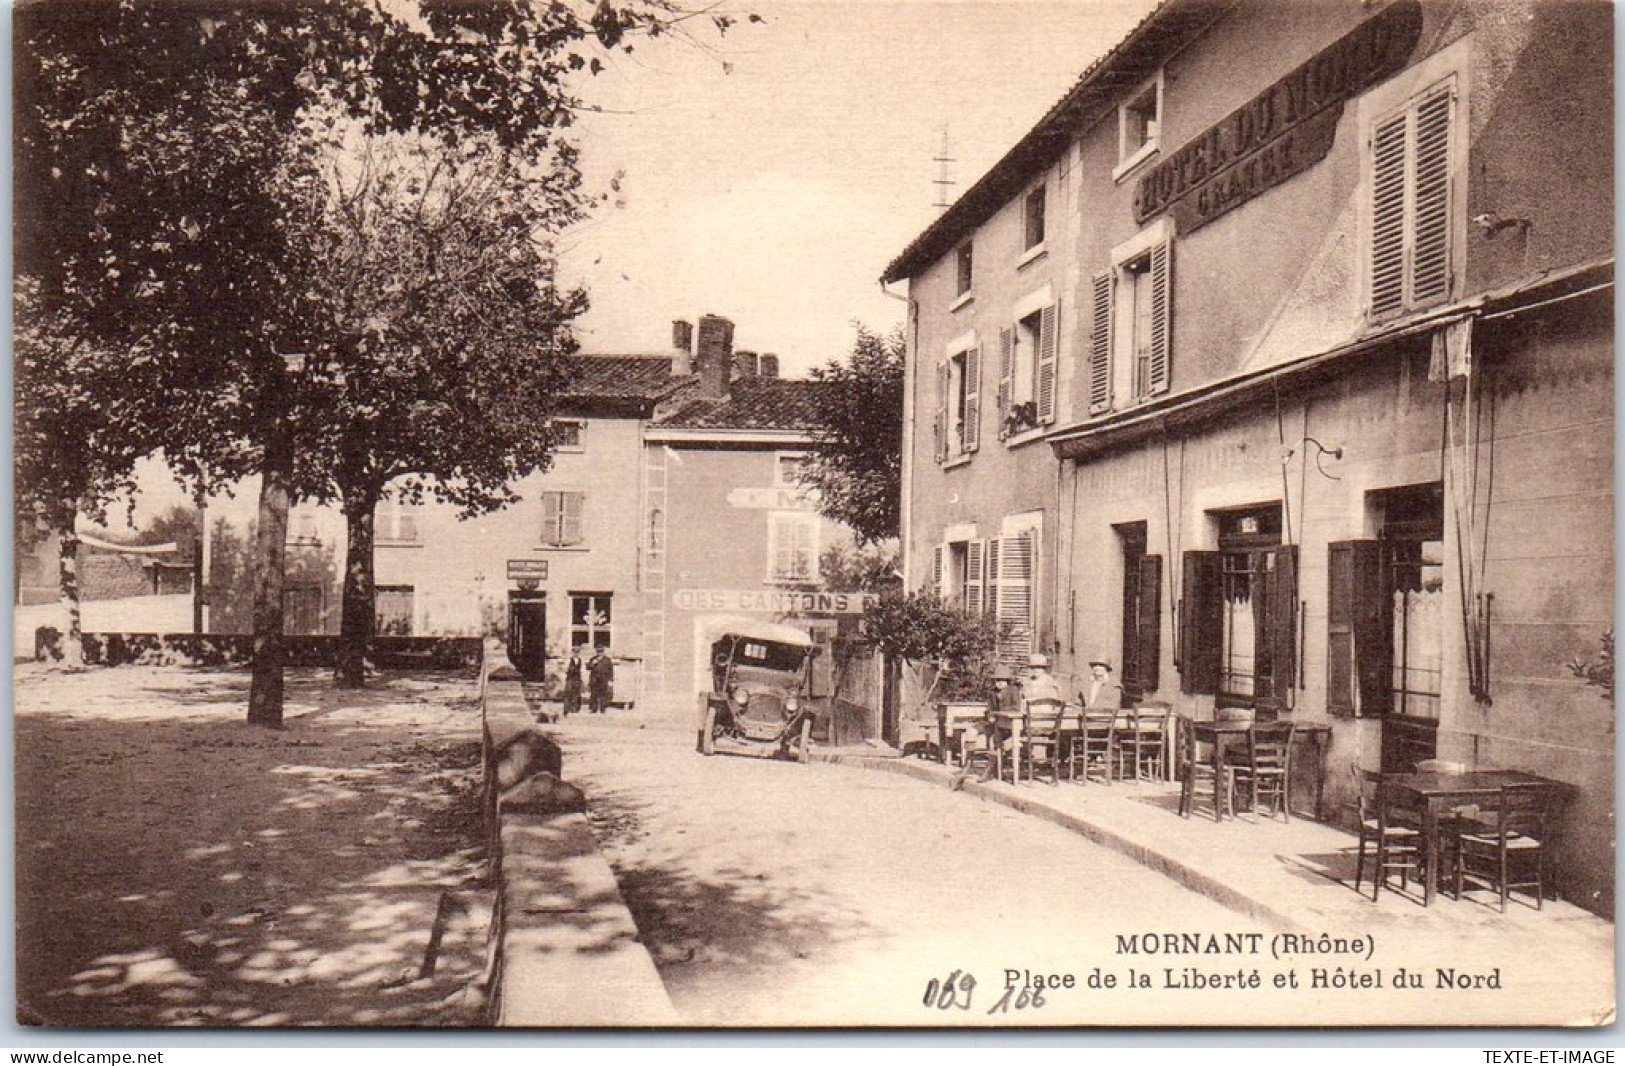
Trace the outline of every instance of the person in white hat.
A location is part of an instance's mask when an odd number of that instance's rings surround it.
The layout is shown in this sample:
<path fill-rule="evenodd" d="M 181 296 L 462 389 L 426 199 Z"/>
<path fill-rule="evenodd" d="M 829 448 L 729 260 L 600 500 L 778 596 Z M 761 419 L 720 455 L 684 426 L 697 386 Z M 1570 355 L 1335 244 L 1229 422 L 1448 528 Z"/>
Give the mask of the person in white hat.
<path fill-rule="evenodd" d="M 1023 687 L 1023 696 L 1028 700 L 1049 700 L 1062 701 L 1064 698 L 1059 684 L 1049 672 L 1049 659 L 1041 654 L 1035 654 L 1029 657 L 1029 679 Z"/>
<path fill-rule="evenodd" d="M 1092 660 L 1090 664 L 1091 676 L 1089 684 L 1082 693 L 1085 708 L 1090 710 L 1105 709 L 1117 710 L 1123 706 L 1123 691 L 1113 678 L 1111 664 L 1103 660 Z"/>

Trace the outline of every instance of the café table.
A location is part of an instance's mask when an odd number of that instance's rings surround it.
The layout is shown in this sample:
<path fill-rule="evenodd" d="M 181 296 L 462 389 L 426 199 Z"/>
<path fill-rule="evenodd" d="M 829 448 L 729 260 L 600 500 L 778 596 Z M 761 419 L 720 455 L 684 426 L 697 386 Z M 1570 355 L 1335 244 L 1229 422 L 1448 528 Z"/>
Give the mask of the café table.
<path fill-rule="evenodd" d="M 1192 720 L 1191 725 L 1196 741 L 1210 744 L 1215 784 L 1214 808 L 1217 816 L 1222 817 L 1221 795 L 1226 775 L 1226 748 L 1239 739 L 1244 741 L 1248 731 L 1256 722 L 1247 720 Z M 1295 722 L 1294 736 L 1312 739 L 1316 747 L 1314 767 L 1315 799 L 1311 817 L 1322 821 L 1324 783 L 1325 779 L 1325 750 L 1332 732 L 1329 724 Z M 1287 803 L 1290 808 L 1291 794 L 1289 782 Z"/>
<path fill-rule="evenodd" d="M 1485 769 L 1454 772 L 1417 772 L 1384 776 L 1383 780 L 1389 794 L 1404 802 L 1406 797 L 1422 812 L 1425 843 L 1423 884 L 1425 906 L 1430 906 L 1435 896 L 1438 870 L 1440 816 L 1455 807 L 1496 797 L 1504 786 L 1527 785 L 1546 786 L 1555 790 L 1561 787 L 1556 781 L 1525 772 Z"/>

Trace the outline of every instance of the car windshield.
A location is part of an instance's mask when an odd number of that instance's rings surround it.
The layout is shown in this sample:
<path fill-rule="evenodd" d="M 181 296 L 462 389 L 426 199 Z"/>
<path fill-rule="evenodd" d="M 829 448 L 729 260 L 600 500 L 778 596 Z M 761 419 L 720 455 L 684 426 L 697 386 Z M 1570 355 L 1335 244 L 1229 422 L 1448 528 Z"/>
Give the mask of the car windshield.
<path fill-rule="evenodd" d="M 806 649 L 790 645 L 773 643 L 745 638 L 737 638 L 734 648 L 734 662 L 736 666 L 752 667 L 777 671 L 795 671 L 800 669 L 806 653 Z"/>

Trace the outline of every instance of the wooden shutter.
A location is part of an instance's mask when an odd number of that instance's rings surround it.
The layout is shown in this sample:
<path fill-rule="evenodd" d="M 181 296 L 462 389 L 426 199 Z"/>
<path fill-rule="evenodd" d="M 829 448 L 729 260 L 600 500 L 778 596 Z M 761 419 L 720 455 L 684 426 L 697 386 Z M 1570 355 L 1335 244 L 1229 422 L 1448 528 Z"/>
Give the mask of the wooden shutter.
<path fill-rule="evenodd" d="M 978 539 L 968 542 L 966 546 L 964 606 L 967 613 L 973 615 L 981 615 L 985 605 L 985 587 L 986 581 L 985 562 L 986 542 Z"/>
<path fill-rule="evenodd" d="M 1040 317 L 1040 330 L 1036 376 L 1036 384 L 1038 419 L 1041 424 L 1049 424 L 1055 421 L 1057 361 L 1057 338 L 1056 334 L 1057 306 L 1053 304 L 1042 309 Z"/>
<path fill-rule="evenodd" d="M 1150 255 L 1149 280 L 1152 287 L 1148 347 L 1149 371 L 1146 396 L 1155 395 L 1168 391 L 1170 376 L 1171 313 L 1171 242 L 1165 240 L 1153 248 Z"/>
<path fill-rule="evenodd" d="M 1143 696 L 1159 688 L 1160 649 L 1160 608 L 1162 561 L 1161 555 L 1144 555 L 1139 560 L 1139 595 L 1136 620 L 1137 656 L 1137 682 Z"/>
<path fill-rule="evenodd" d="M 1005 434 L 1004 425 L 1012 404 L 1015 367 L 1015 337 L 1013 329 L 1007 327 L 1000 330 L 1000 374 L 997 393 L 997 404 L 1001 438 Z"/>
<path fill-rule="evenodd" d="M 1222 553 L 1214 551 L 1186 551 L 1183 556 L 1182 591 L 1180 618 L 1179 666 L 1182 692 L 1214 694 L 1218 691 L 1221 664 L 1223 613 Z"/>
<path fill-rule="evenodd" d="M 1330 714 L 1345 716 L 1369 716 L 1385 713 L 1389 708 L 1388 664 L 1389 654 L 1385 614 L 1386 600 L 1379 542 L 1370 539 L 1332 543 L 1328 548 L 1327 710 Z"/>
<path fill-rule="evenodd" d="M 998 618 L 1000 569 L 1002 562 L 1002 538 L 994 537 L 986 539 L 986 556 L 984 566 L 985 599 L 984 608 L 987 614 Z"/>
<path fill-rule="evenodd" d="M 936 366 L 935 379 L 936 400 L 933 427 L 934 459 L 939 464 L 946 462 L 948 455 L 948 369 L 946 361 L 939 361 Z"/>
<path fill-rule="evenodd" d="M 562 510 L 560 544 L 575 545 L 584 542 L 584 493 L 571 492 L 561 494 Z"/>
<path fill-rule="evenodd" d="M 962 450 L 967 453 L 976 451 L 979 447 L 980 395 L 980 383 L 981 361 L 979 348 L 973 347 L 965 353 L 963 370 L 965 391 L 964 422 L 962 428 Z"/>
<path fill-rule="evenodd" d="M 929 589 L 940 598 L 943 594 L 943 582 L 944 578 L 946 545 L 940 544 L 933 548 L 932 564 Z"/>
<path fill-rule="evenodd" d="M 1404 304 L 1406 169 L 1406 115 L 1402 113 L 1378 124 L 1373 130 L 1370 151 L 1372 164 L 1371 183 L 1370 313 L 1374 319 L 1389 316 L 1402 311 Z"/>
<path fill-rule="evenodd" d="M 544 492 L 541 497 L 542 512 L 541 533 L 541 543 L 549 545 L 556 545 L 562 543 L 560 518 L 562 506 L 562 494 L 555 492 Z"/>
<path fill-rule="evenodd" d="M 1297 547 L 1288 545 L 1278 548 L 1268 556 L 1270 563 L 1266 585 L 1268 620 L 1268 631 L 1265 635 L 1270 656 L 1272 687 L 1268 695 L 1274 698 L 1279 708 L 1286 709 L 1293 705 L 1293 690 L 1296 680 L 1298 633 L 1297 565 Z"/>
<path fill-rule="evenodd" d="M 1013 664 L 1024 665 L 1033 648 L 1033 600 L 1036 547 L 1034 533 L 1028 531 L 1001 538 L 1000 564 L 997 618 L 999 625 L 998 659 Z"/>
<path fill-rule="evenodd" d="M 1115 272 L 1109 271 L 1094 276 L 1092 284 L 1089 351 L 1088 356 L 1089 412 L 1094 415 L 1111 409 L 1111 346 L 1112 307 Z"/>
<path fill-rule="evenodd" d="M 1421 307 L 1442 301 L 1449 297 L 1451 285 L 1450 134 L 1453 91 L 1447 84 L 1421 100 L 1415 111 L 1414 136 L 1414 207 L 1411 276 L 1411 307 Z"/>

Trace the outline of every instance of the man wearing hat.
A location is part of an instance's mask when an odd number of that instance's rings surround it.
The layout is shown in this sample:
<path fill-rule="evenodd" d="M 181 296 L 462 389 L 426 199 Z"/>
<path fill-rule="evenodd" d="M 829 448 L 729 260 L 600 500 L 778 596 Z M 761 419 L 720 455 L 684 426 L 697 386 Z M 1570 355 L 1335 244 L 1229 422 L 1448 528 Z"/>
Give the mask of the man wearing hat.
<path fill-rule="evenodd" d="M 1048 673 L 1049 661 L 1047 655 L 1035 654 L 1029 657 L 1029 679 L 1025 685 L 1023 695 L 1028 700 L 1053 700 L 1059 702 L 1064 700 L 1059 683 Z"/>
<path fill-rule="evenodd" d="M 1085 708 L 1090 710 L 1103 709 L 1117 710 L 1121 708 L 1123 700 L 1123 691 L 1113 678 L 1111 664 L 1103 660 L 1091 660 L 1089 664 L 1091 669 L 1091 677 L 1088 685 L 1082 693 Z"/>

